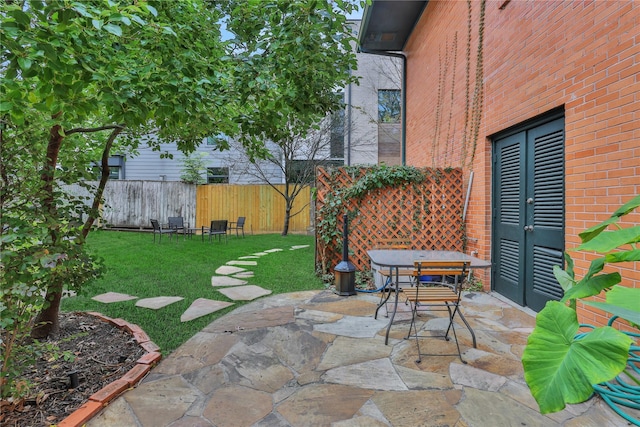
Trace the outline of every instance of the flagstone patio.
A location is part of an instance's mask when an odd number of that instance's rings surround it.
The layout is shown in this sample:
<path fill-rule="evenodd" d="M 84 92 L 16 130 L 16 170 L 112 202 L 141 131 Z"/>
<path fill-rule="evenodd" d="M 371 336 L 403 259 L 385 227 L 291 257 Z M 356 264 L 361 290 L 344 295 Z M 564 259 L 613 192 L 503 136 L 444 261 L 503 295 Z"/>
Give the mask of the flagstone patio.
<path fill-rule="evenodd" d="M 122 425 L 154 426 L 372 426 L 555 426 L 578 427 L 624 426 L 629 425 L 597 397 L 554 414 L 541 415 L 524 381 L 520 359 L 527 337 L 534 325 L 533 313 L 518 308 L 492 294 L 470 293 L 464 295 L 464 310 L 478 337 L 478 349 L 473 349 L 470 334 L 462 324 L 457 329 L 467 366 L 456 356 L 429 356 L 417 365 L 415 340 L 405 340 L 409 323 L 408 312 L 399 313 L 391 329 L 389 345 L 383 344 L 388 320 L 382 315 L 378 320 L 372 319 L 378 298 L 370 294 L 341 297 L 330 291 L 309 291 L 269 296 L 242 306 L 211 323 L 157 365 L 137 387 L 126 392 L 87 423 L 88 427 Z M 436 338 L 424 340 L 431 352 L 449 353 L 452 344 Z M 424 314 L 419 328 L 442 327 L 441 318 Z"/>

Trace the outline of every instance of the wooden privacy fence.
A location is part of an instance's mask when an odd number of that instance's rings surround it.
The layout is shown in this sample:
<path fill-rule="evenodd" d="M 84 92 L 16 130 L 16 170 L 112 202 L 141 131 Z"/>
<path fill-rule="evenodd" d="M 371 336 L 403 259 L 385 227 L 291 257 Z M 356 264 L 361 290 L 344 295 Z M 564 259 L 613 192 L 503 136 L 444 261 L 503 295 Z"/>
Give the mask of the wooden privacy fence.
<path fill-rule="evenodd" d="M 169 181 L 115 180 L 109 180 L 105 188 L 101 224 L 115 228 L 151 228 L 150 219 L 157 219 L 162 223 L 168 223 L 168 217 L 181 216 L 190 224 L 195 223 L 195 216 L 196 190 L 195 185 Z M 78 196 L 89 196 L 87 190 L 77 185 L 66 186 L 66 190 Z M 97 181 L 90 184 L 97 186 Z"/>
<path fill-rule="evenodd" d="M 344 213 L 350 212 L 349 233 L 349 258 L 359 272 L 369 268 L 371 264 L 366 251 L 375 246 L 379 239 L 411 239 L 413 249 L 430 249 L 462 251 L 464 246 L 464 233 L 462 221 L 462 214 L 464 201 L 463 188 L 463 174 L 460 168 L 454 169 L 423 169 L 425 177 L 424 181 L 417 183 L 407 183 L 370 190 L 361 197 L 354 200 L 343 200 L 344 208 L 338 213 L 329 209 L 325 210 L 337 215 L 336 228 L 342 230 Z M 345 168 L 329 169 L 318 168 L 317 179 L 316 223 L 321 224 L 324 204 L 333 196 L 356 184 L 360 178 L 364 177 L 369 169 L 363 168 L 357 173 L 352 175 Z M 316 262 L 324 272 L 331 269 L 342 259 L 342 240 L 340 236 L 334 238 L 326 246 L 317 232 L 316 241 L 318 250 Z"/>
<path fill-rule="evenodd" d="M 269 185 L 225 185 L 215 184 L 198 186 L 196 193 L 196 226 L 208 226 L 211 220 L 224 219 L 235 222 L 239 216 L 246 216 L 245 232 L 264 233 L 280 233 L 283 229 L 285 213 L 285 202 L 283 197 Z M 289 232 L 294 233 L 310 232 L 310 188 L 308 187 L 302 190 L 295 200 L 292 212 L 302 211 L 290 219 Z M 275 185 L 280 191 L 284 191 L 284 185 Z"/>
<path fill-rule="evenodd" d="M 285 208 L 284 198 L 268 185 L 236 185 L 216 184 L 199 186 L 171 181 L 110 180 L 106 184 L 100 224 L 112 228 L 129 228 L 146 229 L 151 227 L 150 218 L 157 219 L 162 223 L 168 223 L 168 217 L 181 216 L 192 227 L 209 226 L 212 219 L 225 219 L 236 222 L 238 216 L 246 216 L 245 233 L 279 233 L 283 230 Z M 303 211 L 291 219 L 289 231 L 293 233 L 309 232 L 311 222 L 309 205 L 310 199 L 310 188 L 302 190 L 296 199 L 293 212 Z M 65 186 L 65 191 L 78 196 L 91 196 L 87 190 L 78 185 Z"/>

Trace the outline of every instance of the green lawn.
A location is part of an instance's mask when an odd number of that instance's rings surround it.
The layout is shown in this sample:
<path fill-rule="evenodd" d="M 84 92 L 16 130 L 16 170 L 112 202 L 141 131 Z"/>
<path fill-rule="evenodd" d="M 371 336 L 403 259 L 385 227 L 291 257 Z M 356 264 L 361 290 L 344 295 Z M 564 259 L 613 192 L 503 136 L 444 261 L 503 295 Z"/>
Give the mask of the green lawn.
<path fill-rule="evenodd" d="M 211 286 L 211 278 L 217 268 L 239 257 L 280 247 L 282 252 L 273 252 L 258 259 L 258 265 L 245 267 L 256 274 L 248 283 L 272 290 L 274 294 L 313 289 L 325 289 L 324 283 L 314 274 L 314 237 L 303 235 L 250 235 L 243 239 L 230 236 L 227 243 L 216 241 L 202 242 L 200 236 L 185 240 L 180 237 L 171 241 L 165 235 L 160 243 L 154 243 L 151 233 L 106 231 L 95 231 L 89 235 L 87 244 L 90 251 L 104 259 L 107 269 L 103 278 L 87 284 L 80 295 L 62 300 L 62 311 L 96 311 L 113 318 L 122 318 L 141 327 L 161 349 L 163 354 L 167 355 L 215 319 L 245 303 L 240 300 L 228 308 L 185 323 L 180 322 L 180 315 L 198 298 L 231 301 Z M 107 292 L 119 292 L 142 298 L 162 296 L 181 296 L 183 300 L 158 310 L 135 307 L 135 300 L 106 304 L 94 301 L 91 297 Z M 310 245 L 306 249 L 289 250 L 293 245 Z"/>

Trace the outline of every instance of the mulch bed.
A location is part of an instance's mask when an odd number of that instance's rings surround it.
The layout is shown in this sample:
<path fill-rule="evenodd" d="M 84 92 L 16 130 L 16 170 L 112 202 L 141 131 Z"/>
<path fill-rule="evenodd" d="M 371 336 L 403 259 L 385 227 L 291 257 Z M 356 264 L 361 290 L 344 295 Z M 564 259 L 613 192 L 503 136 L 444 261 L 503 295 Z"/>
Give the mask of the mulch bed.
<path fill-rule="evenodd" d="M 136 361 L 145 354 L 145 350 L 136 342 L 131 333 L 85 313 L 60 313 L 60 333 L 46 342 L 58 345 L 58 357 L 54 357 L 50 354 L 39 358 L 34 366 L 29 367 L 22 377 L 29 385 L 29 396 L 18 402 L 0 401 L 0 423 L 4 426 L 48 426 L 59 423 L 86 402 L 89 397 L 110 383 L 120 378 L 136 365 Z M 67 351 L 71 352 L 74 360 L 65 360 L 62 354 Z M 73 388 L 71 383 L 77 380 L 77 385 Z"/>

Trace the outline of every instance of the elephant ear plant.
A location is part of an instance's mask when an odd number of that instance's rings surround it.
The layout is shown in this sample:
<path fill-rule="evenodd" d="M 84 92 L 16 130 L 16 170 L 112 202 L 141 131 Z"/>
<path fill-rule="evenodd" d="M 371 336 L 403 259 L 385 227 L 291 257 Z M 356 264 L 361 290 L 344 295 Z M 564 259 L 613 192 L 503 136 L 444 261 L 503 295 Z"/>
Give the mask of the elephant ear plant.
<path fill-rule="evenodd" d="M 525 379 L 543 414 L 562 410 L 567 403 L 579 403 L 588 399 L 594 392 L 594 385 L 612 380 L 625 370 L 633 341 L 630 336 L 609 326 L 593 328 L 588 333 L 579 333 L 580 325 L 577 318 L 576 301 L 580 298 L 583 304 L 593 306 L 626 320 L 636 329 L 640 323 L 640 288 L 620 287 L 621 275 L 617 272 L 603 273 L 606 264 L 640 261 L 640 250 L 637 245 L 640 240 L 640 226 L 621 227 L 618 220 L 640 206 L 640 196 L 637 196 L 616 211 L 610 218 L 580 234 L 582 243 L 576 250 L 595 252 L 603 256 L 593 260 L 586 275 L 580 280 L 575 277 L 573 259 L 565 252 L 566 268 L 554 267 L 554 274 L 565 292 L 562 301 L 549 301 L 536 318 L 536 325 L 528 340 L 522 359 Z M 602 290 L 606 291 L 606 303 L 583 299 L 600 294 Z"/>

